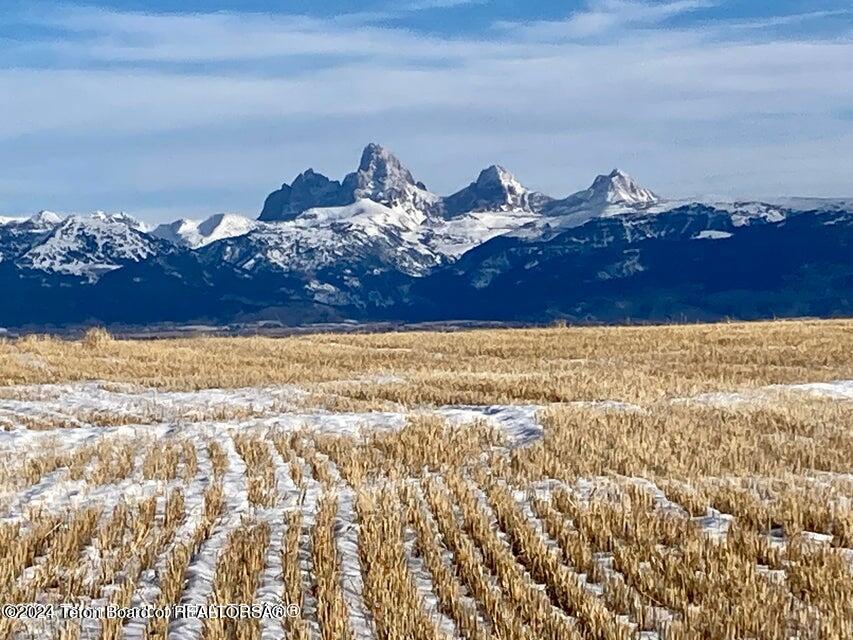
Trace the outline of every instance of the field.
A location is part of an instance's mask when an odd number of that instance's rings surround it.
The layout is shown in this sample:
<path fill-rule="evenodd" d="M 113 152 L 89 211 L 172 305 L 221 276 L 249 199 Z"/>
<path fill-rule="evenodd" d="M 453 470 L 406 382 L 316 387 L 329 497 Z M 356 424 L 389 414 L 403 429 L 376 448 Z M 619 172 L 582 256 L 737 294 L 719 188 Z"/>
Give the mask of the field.
<path fill-rule="evenodd" d="M 853 627 L 853 321 L 791 321 L 753 324 L 469 331 L 465 332 L 123 341 L 96 330 L 75 342 L 35 336 L 0 342 L 0 603 L 73 603 L 99 607 L 223 603 L 291 603 L 294 615 L 259 619 L 132 619 L 40 620 L 0 617 L 0 638 L 361 639 L 752 639 L 848 640 Z"/>

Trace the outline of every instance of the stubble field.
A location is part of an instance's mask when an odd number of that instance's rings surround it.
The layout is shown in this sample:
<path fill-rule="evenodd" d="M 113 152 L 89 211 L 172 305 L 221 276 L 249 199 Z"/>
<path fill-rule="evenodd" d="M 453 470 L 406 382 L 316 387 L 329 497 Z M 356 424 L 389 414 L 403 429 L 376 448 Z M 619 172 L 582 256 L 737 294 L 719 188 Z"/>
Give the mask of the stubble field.
<path fill-rule="evenodd" d="M 296 616 L 260 619 L 0 620 L 0 638 L 354 639 L 746 639 L 849 639 L 853 627 L 853 320 L 773 323 L 308 336 L 291 338 L 206 338 L 160 341 L 120 341 L 94 330 L 78 343 L 34 336 L 0 343 L 0 603 L 75 603 L 97 607 L 224 603 L 291 603 L 300 606 Z"/>

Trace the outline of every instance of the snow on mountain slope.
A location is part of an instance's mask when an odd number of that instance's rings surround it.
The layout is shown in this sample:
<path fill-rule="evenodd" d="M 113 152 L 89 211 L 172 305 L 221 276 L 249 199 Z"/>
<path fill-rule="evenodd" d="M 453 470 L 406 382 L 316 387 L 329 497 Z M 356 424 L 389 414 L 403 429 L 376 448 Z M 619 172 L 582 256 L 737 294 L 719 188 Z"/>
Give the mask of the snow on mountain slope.
<path fill-rule="evenodd" d="M 782 198 L 774 198 L 763 200 L 769 204 L 786 209 L 801 211 L 853 211 L 853 198 L 828 198 L 806 197 L 786 197 Z"/>
<path fill-rule="evenodd" d="M 524 230 L 533 230 L 542 217 L 535 213 L 520 211 L 484 211 L 467 213 L 455 216 L 445 221 L 432 224 L 427 239 L 429 246 L 438 254 L 452 260 L 457 259 L 472 249 L 495 237 L 512 233 L 520 233 Z"/>
<path fill-rule="evenodd" d="M 443 199 L 444 217 L 452 217 L 466 212 L 498 211 L 502 212 L 513 211 L 533 213 L 552 199 L 542 194 L 531 192 L 522 185 L 514 175 L 501 166 L 492 165 L 481 171 L 476 181 L 466 187 Z"/>
<path fill-rule="evenodd" d="M 620 170 L 596 177 L 590 187 L 559 201 L 526 189 L 509 171 L 495 164 L 487 168 L 469 186 L 443 199 L 425 190 L 395 156 L 380 145 L 370 144 L 364 149 L 357 171 L 347 175 L 342 182 L 332 181 L 310 169 L 268 197 L 259 224 L 240 218 L 227 225 L 225 219 L 211 220 L 207 226 L 219 228 L 231 227 L 228 232 L 204 233 L 199 223 L 183 220 L 157 228 L 152 234 L 195 249 L 223 240 L 206 253 L 248 271 L 264 270 L 309 274 L 331 269 L 352 272 L 374 269 L 399 271 L 409 275 L 423 275 L 437 266 L 455 261 L 472 249 L 497 236 L 506 235 L 536 241 L 546 239 L 599 217 L 662 213 L 686 205 L 682 202 L 664 200 Z M 735 226 L 755 221 L 772 222 L 781 219 L 770 205 L 739 203 L 718 210 L 729 213 Z M 644 223 L 641 236 L 656 231 Z M 322 206 L 305 206 L 318 201 Z"/>
<path fill-rule="evenodd" d="M 267 197 L 259 222 L 233 214 L 220 214 L 204 220 L 183 219 L 148 230 L 144 224 L 127 215 L 98 213 L 88 217 L 72 216 L 65 220 L 48 211 L 26 220 L 0 220 L 0 262 L 11 262 L 22 268 L 84 276 L 93 281 L 104 272 L 172 250 L 172 246 L 193 250 L 208 267 L 219 260 L 250 273 L 284 273 L 317 278 L 318 291 L 331 282 L 358 278 L 352 274 L 391 271 L 420 277 L 500 235 L 536 242 L 548 240 L 568 230 L 599 219 L 618 218 L 619 236 L 626 240 L 679 234 L 666 220 L 653 220 L 657 215 L 678 211 L 697 221 L 691 233 L 733 233 L 739 227 L 781 222 L 799 211 L 785 203 L 745 202 L 700 204 L 690 201 L 664 200 L 620 170 L 596 177 L 590 187 L 559 200 L 527 189 L 506 169 L 495 164 L 485 168 L 470 185 L 445 198 L 428 191 L 392 152 L 377 144 L 368 144 L 362 152 L 358 168 L 337 182 L 309 169 Z M 849 210 L 848 202 L 795 199 L 798 210 Z M 593 239 L 604 247 L 609 241 L 606 237 Z M 603 233 L 613 232 L 605 223 Z"/>
<path fill-rule="evenodd" d="M 290 272 L 314 272 L 334 266 L 356 269 L 365 265 L 382 269 L 394 269 L 410 275 L 423 275 L 434 267 L 454 260 L 473 248 L 490 239 L 530 224 L 539 219 L 537 213 L 520 211 L 484 211 L 461 214 L 449 219 L 435 218 L 425 219 L 421 213 L 403 205 L 389 207 L 367 198 L 346 206 L 309 209 L 293 219 L 282 222 L 260 223 L 244 236 L 230 239 L 211 248 L 224 260 L 250 271 L 267 268 Z"/>
<path fill-rule="evenodd" d="M 564 199 L 550 202 L 543 207 L 542 212 L 547 215 L 574 216 L 579 222 L 603 215 L 616 215 L 625 211 L 645 209 L 661 202 L 660 198 L 652 191 L 641 186 L 631 177 L 619 169 L 616 169 L 608 175 L 598 175 L 589 188 L 575 193 Z"/>
<path fill-rule="evenodd" d="M 269 194 L 264 203 L 259 220 L 264 221 L 284 221 L 293 219 L 305 210 L 315 207 L 341 206 L 347 203 L 347 196 L 342 191 L 340 182 L 328 178 L 310 168 L 298 175 L 290 185 L 286 183 L 282 184 L 281 188 Z"/>
<path fill-rule="evenodd" d="M 217 214 L 205 220 L 180 219 L 171 223 L 159 225 L 149 233 L 154 236 L 167 241 L 175 245 L 194 249 L 204 246 L 222 239 L 234 237 L 246 234 L 256 226 L 256 222 L 245 217 L 235 214 Z"/>
<path fill-rule="evenodd" d="M 90 216 L 73 215 L 60 222 L 42 239 L 19 258 L 18 263 L 20 267 L 44 271 L 85 277 L 93 281 L 105 272 L 119 268 L 124 264 L 143 260 L 161 251 L 160 241 L 144 232 L 144 225 L 127 214 L 109 214 L 98 212 Z"/>
<path fill-rule="evenodd" d="M 600 198 L 608 204 L 622 205 L 640 208 L 657 203 L 660 199 L 654 192 L 641 186 L 627 174 L 616 168 L 609 176 L 598 176 L 588 191 L 590 202 Z"/>
<path fill-rule="evenodd" d="M 693 239 L 702 240 L 717 240 L 730 238 L 733 234 L 730 232 L 708 229 L 709 230 L 704 230 L 695 235 Z"/>
<path fill-rule="evenodd" d="M 228 242 L 226 248 L 216 248 L 223 259 L 250 270 L 267 267 L 285 271 L 314 270 L 352 261 L 363 264 L 378 263 L 411 275 L 421 275 L 437 265 L 451 261 L 491 238 L 531 225 L 541 217 L 537 212 L 551 202 L 551 198 L 528 190 L 505 168 L 493 165 L 483 170 L 469 186 L 444 199 L 428 191 L 390 151 L 377 144 L 370 144 L 363 150 L 358 169 L 338 183 L 310 169 L 268 196 L 259 220 L 272 225 L 254 229 L 243 238 Z M 616 180 L 618 188 L 630 191 L 630 186 Z"/>
<path fill-rule="evenodd" d="M 92 213 L 88 218 L 92 220 L 99 221 L 108 224 L 123 224 L 132 229 L 137 231 L 146 233 L 150 230 L 147 224 L 124 212 L 110 213 L 99 210 Z"/>
<path fill-rule="evenodd" d="M 778 206 L 760 202 L 716 202 L 711 204 L 714 208 L 729 213 L 735 226 L 744 226 L 756 221 L 760 221 L 774 223 L 784 220 L 791 211 Z"/>
<path fill-rule="evenodd" d="M 299 175 L 291 185 L 285 184 L 267 197 L 259 219 L 266 222 L 292 220 L 308 209 L 345 206 L 366 198 L 389 207 L 395 207 L 422 218 L 438 215 L 442 206 L 440 197 L 428 191 L 422 183 L 415 181 L 411 173 L 392 152 L 377 144 L 371 143 L 363 150 L 358 169 L 339 182 L 309 169 Z"/>
<path fill-rule="evenodd" d="M 5 222 L 0 225 L 0 263 L 9 260 L 14 260 L 31 248 L 50 232 L 62 220 L 57 214 L 47 211 L 43 211 L 28 218 L 7 218 Z"/>
<path fill-rule="evenodd" d="M 415 181 L 412 175 L 394 154 L 378 144 L 371 143 L 363 151 L 358 170 L 346 176 L 342 183 L 344 191 L 352 194 L 355 200 L 366 198 L 391 207 L 397 207 L 413 215 L 423 218 L 439 214 L 441 210 L 441 198 L 427 190 L 423 183 Z"/>
<path fill-rule="evenodd" d="M 49 228 L 61 222 L 62 218 L 60 215 L 54 212 L 46 210 L 43 210 L 27 219 L 34 226 L 42 228 Z"/>
<path fill-rule="evenodd" d="M 422 225 L 421 216 L 401 206 L 390 207 L 365 198 L 347 206 L 310 209 L 291 221 L 260 223 L 246 235 L 223 240 L 204 249 L 206 254 L 228 262 L 248 271 L 271 269 L 286 272 L 313 272 L 335 266 L 343 269 L 368 264 L 378 268 L 390 268 L 412 275 L 422 274 L 441 262 L 441 257 L 429 248 L 424 240 L 427 231 Z"/>
<path fill-rule="evenodd" d="M 0 308 L 5 323 L 68 322 L 94 318 L 133 321 L 215 318 L 240 321 L 257 317 L 292 322 L 362 319 L 506 318 L 538 321 L 556 313 L 569 317 L 602 319 L 736 316 L 849 314 L 849 242 L 853 211 L 846 201 L 710 202 L 663 200 L 619 170 L 597 177 L 588 188 L 559 200 L 528 190 L 508 170 L 492 164 L 466 187 L 443 199 L 429 191 L 386 148 L 368 144 L 356 170 L 337 182 L 308 169 L 268 197 L 259 221 L 224 213 L 205 220 L 180 220 L 151 229 L 126 214 L 60 217 L 47 211 L 25 220 L 0 220 L 0 281 L 8 295 L 23 303 Z M 792 286 L 783 295 L 766 285 L 777 275 Z M 628 306 L 613 305 L 615 290 Z M 706 302 L 704 292 L 726 293 Z M 750 270 L 759 255 L 762 269 Z"/>

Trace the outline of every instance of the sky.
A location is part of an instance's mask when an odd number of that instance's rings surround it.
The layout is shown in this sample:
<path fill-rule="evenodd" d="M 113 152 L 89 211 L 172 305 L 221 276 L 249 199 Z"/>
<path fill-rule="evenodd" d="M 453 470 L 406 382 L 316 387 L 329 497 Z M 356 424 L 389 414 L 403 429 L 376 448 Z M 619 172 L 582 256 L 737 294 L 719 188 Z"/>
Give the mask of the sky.
<path fill-rule="evenodd" d="M 662 196 L 744 198 L 788 196 L 853 197 L 853 8 L 848 0 L 368 0 L 360 2 L 309 0 L 117 0 L 85 3 L 3 0 L 0 22 L 0 214 L 21 215 L 48 208 L 59 212 L 126 211 L 150 223 L 228 211 L 256 216 L 267 194 L 309 167 L 337 179 L 355 168 L 364 145 L 376 141 L 391 149 L 433 191 L 446 195 L 470 183 L 487 164 L 502 164 L 530 188 L 560 197 L 588 186 L 596 175 L 619 167 Z"/>

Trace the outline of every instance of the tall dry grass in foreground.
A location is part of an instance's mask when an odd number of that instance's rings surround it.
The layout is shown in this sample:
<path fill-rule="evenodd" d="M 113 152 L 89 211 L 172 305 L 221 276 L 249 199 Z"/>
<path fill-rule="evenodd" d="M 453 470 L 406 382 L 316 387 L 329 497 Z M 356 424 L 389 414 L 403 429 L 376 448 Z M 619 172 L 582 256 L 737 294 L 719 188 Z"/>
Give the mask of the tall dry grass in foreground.
<path fill-rule="evenodd" d="M 262 587 L 303 608 L 296 617 L 270 621 L 207 620 L 200 637 L 257 639 L 266 631 L 292 638 L 419 640 L 627 640 L 656 634 L 662 640 L 847 640 L 853 636 L 853 415 L 850 403 L 774 391 L 745 403 L 677 399 L 708 391 L 729 391 L 774 383 L 853 378 L 853 321 L 645 328 L 571 329 L 257 339 L 126 342 L 95 333 L 80 344 L 34 338 L 0 343 L 0 376 L 8 383 L 100 379 L 178 389 L 290 382 L 305 386 L 326 408 L 361 409 L 399 404 L 422 407 L 401 430 L 362 429 L 357 435 L 276 427 L 274 418 L 253 423 L 254 412 L 220 416 L 235 422 L 205 431 L 179 423 L 159 439 L 111 430 L 125 419 L 104 414 L 34 421 L 31 427 L 57 429 L 42 446 L 0 450 L 0 510 L 16 505 L 16 519 L 0 519 L 0 603 L 102 600 L 123 605 L 150 597 L 159 606 L 191 600 L 189 590 L 208 579 L 207 602 L 254 602 Z M 508 435 L 487 422 L 454 425 L 429 412 L 429 404 L 542 402 L 543 438 L 513 449 Z M 102 429 L 104 436 L 66 446 L 61 437 L 86 420 Z M 0 639 L 38 636 L 19 622 L 0 618 Z M 144 625 L 147 638 L 170 638 L 168 622 L 153 619 Z M 81 624 L 69 623 L 42 637 L 81 638 Z M 97 627 L 101 638 L 123 638 L 124 626 L 111 620 Z M 633 407 L 570 404 L 569 400 L 624 400 Z M 51 493 L 70 498 L 63 502 L 18 500 Z M 367 628 L 360 628 L 353 601 L 362 602 Z M 113 487 L 123 487 L 119 501 L 104 501 Z M 212 574 L 207 554 L 220 542 Z M 20 401 L 19 387 L 7 396 Z"/>
<path fill-rule="evenodd" d="M 261 453 L 248 453 L 262 440 L 247 435 L 237 450 L 256 463 L 245 477 L 250 492 L 252 478 L 269 475 L 269 446 L 276 445 L 298 491 L 306 491 L 303 467 L 325 488 L 314 523 L 304 536 L 300 511 L 290 511 L 282 544 L 283 592 L 289 602 L 303 602 L 308 583 L 317 599 L 316 622 L 324 638 L 350 637 L 336 537 L 334 492 L 340 477 L 357 490 L 361 556 L 367 603 L 381 637 L 440 637 L 413 582 L 403 541 L 410 526 L 428 570 L 440 609 L 465 638 L 628 638 L 633 629 L 655 631 L 667 638 L 805 638 L 845 638 L 850 630 L 853 576 L 845 547 L 850 547 L 852 485 L 844 462 L 853 458 L 851 414 L 826 401 L 720 410 L 686 405 L 673 412 L 656 405 L 642 412 L 604 413 L 568 406 L 553 410 L 542 442 L 510 451 L 481 423 L 459 428 L 421 417 L 397 433 L 369 433 L 362 441 L 304 431 L 276 439 Z M 62 586 L 66 596 L 118 584 L 119 591 L 105 590 L 117 604 L 128 602 L 138 572 L 153 564 L 153 555 L 164 557 L 160 605 L 181 600 L 181 577 L 201 544 L 210 537 L 224 508 L 221 479 L 228 462 L 221 445 L 212 440 L 207 448 L 214 471 L 205 494 L 203 518 L 191 540 L 166 549 L 183 512 L 181 492 L 173 492 L 155 522 L 153 497 L 132 508 L 120 504 L 94 529 L 96 511 L 62 517 L 32 513 L 26 532 L 13 523 L 1 527 L 0 596 L 15 603 Z M 247 596 L 256 586 L 269 536 L 264 524 L 248 523 L 230 536 L 217 570 L 217 598 Z M 117 440 L 112 447 L 65 463 L 93 488 L 123 478 L 125 474 L 92 473 L 132 443 Z M 183 435 L 160 445 L 170 468 L 150 466 L 151 452 L 143 449 L 141 474 L 181 483 Z M 734 516 L 733 523 L 720 541 L 702 530 L 701 518 L 712 508 Z M 100 548 L 102 559 L 95 583 L 86 582 L 85 546 Z M 312 577 L 304 582 L 297 556 L 307 543 L 313 554 Z M 230 634 L 228 623 L 208 623 L 209 638 Z M 297 638 L 308 629 L 300 619 L 281 622 Z M 244 637 L 256 637 L 258 628 L 248 623 L 239 626 Z M 162 623 L 151 622 L 152 637 L 165 637 Z M 31 577 L 20 583 L 25 566 L 39 567 Z M 825 534 L 830 542 L 812 542 L 811 533 Z M 686 447 L 690 430 L 699 445 Z M 768 436 L 778 447 L 758 446 Z M 721 433 L 733 446 L 719 447 Z M 276 507 L 267 498 L 258 507 Z M 103 631 L 119 633 L 112 622 Z"/>

